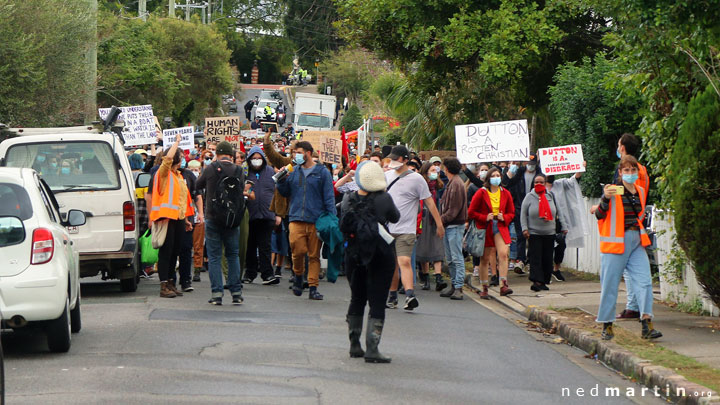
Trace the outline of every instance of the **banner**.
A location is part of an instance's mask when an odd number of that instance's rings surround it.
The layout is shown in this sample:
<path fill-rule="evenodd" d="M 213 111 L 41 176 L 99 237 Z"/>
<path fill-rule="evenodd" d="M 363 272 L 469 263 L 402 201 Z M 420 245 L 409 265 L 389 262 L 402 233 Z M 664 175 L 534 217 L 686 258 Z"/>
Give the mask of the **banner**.
<path fill-rule="evenodd" d="M 324 163 L 334 163 L 341 167 L 342 163 L 342 141 L 340 140 L 329 137 L 322 137 L 319 145 L 314 147 L 318 152 L 320 161 Z"/>
<path fill-rule="evenodd" d="M 431 157 L 436 156 L 443 160 L 447 157 L 456 157 L 456 151 L 442 150 L 432 150 L 428 151 L 421 151 L 417 154 L 423 162 L 428 161 Z"/>
<path fill-rule="evenodd" d="M 357 142 L 356 149 L 357 147 L 357 156 L 361 156 L 365 154 L 367 147 L 367 136 L 368 122 L 369 121 L 365 120 L 360 128 L 357 129 L 358 133 Z"/>
<path fill-rule="evenodd" d="M 240 148 L 240 144 L 244 142 L 241 129 L 241 118 L 238 116 L 232 116 L 228 117 L 211 117 L 205 118 L 205 127 L 203 131 L 206 142 L 213 142 L 216 144 L 223 141 L 226 141 L 233 145 L 236 150 Z"/>
<path fill-rule="evenodd" d="M 582 149 L 582 145 L 572 145 L 562 146 L 539 149 L 538 154 L 540 166 L 546 175 L 557 175 L 581 172 L 585 172 L 585 168 L 583 164 L 584 159 Z"/>
<path fill-rule="evenodd" d="M 495 122 L 455 126 L 456 144 L 457 155 L 461 163 L 470 163 L 504 161 L 530 161 L 529 137 L 527 120 Z"/>
<path fill-rule="evenodd" d="M 179 144 L 179 148 L 185 151 L 191 150 L 194 146 L 194 130 L 192 126 L 184 127 L 163 130 L 163 148 L 166 152 L 176 141 L 176 137 L 181 135 L 181 140 Z"/>
<path fill-rule="evenodd" d="M 117 121 L 121 121 L 125 124 L 122 133 L 125 140 L 125 146 L 137 146 L 157 143 L 155 128 L 155 120 L 151 105 L 139 105 L 141 106 L 119 107 L 121 112 Z M 109 114 L 111 108 L 100 108 L 98 111 L 101 119 L 105 120 Z"/>

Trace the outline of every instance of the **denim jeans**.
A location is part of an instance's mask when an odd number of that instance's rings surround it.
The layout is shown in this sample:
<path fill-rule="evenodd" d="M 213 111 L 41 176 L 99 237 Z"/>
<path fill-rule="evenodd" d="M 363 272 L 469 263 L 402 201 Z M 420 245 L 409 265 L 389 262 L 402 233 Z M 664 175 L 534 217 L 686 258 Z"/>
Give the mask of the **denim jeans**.
<path fill-rule="evenodd" d="M 518 245 L 517 238 L 517 233 L 514 224 L 512 224 L 509 227 L 510 236 L 511 240 L 509 255 L 509 260 L 513 261 L 517 259 L 517 249 L 518 251 L 517 243 Z"/>
<path fill-rule="evenodd" d="M 613 322 L 616 317 L 616 307 L 620 277 L 626 271 L 627 282 L 630 288 L 635 294 L 641 315 L 652 315 L 653 294 L 649 260 L 644 247 L 641 245 L 639 231 L 626 230 L 624 238 L 624 254 L 601 254 L 601 294 L 597 322 Z"/>
<path fill-rule="evenodd" d="M 464 230 L 464 225 L 450 225 L 445 228 L 444 245 L 445 243 L 446 260 L 448 264 L 452 282 L 454 288 L 461 289 L 464 284 L 465 272 L 464 259 L 462 251 L 462 245 Z"/>
<path fill-rule="evenodd" d="M 212 298 L 223 296 L 223 276 L 221 264 L 221 258 L 223 254 L 223 244 L 225 249 L 225 255 L 228 265 L 228 269 L 227 284 L 232 295 L 239 295 L 242 289 L 242 285 L 240 281 L 239 242 L 240 227 L 228 229 L 222 226 L 216 224 L 211 221 L 206 221 L 205 228 L 205 240 L 208 257 L 208 271 L 211 283 Z"/>

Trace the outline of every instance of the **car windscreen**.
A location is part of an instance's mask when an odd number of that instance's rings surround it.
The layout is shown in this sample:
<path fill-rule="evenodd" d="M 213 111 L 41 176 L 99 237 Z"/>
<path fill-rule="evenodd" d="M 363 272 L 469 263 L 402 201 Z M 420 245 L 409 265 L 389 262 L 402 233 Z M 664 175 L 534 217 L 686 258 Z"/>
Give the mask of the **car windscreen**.
<path fill-rule="evenodd" d="M 261 102 L 259 106 L 260 108 L 264 108 L 265 106 L 269 106 L 274 109 L 277 109 L 278 105 L 278 103 L 276 102 Z"/>
<path fill-rule="evenodd" d="M 55 142 L 20 144 L 11 146 L 6 153 L 7 167 L 17 167 L 32 168 L 40 173 L 53 192 L 60 192 L 120 189 L 120 183 L 119 174 L 111 147 L 108 143 L 99 141 L 74 141 L 72 142 Z"/>
<path fill-rule="evenodd" d="M 298 119 L 298 126 L 304 126 L 324 128 L 330 127 L 330 122 L 329 117 L 326 116 L 301 114 Z"/>

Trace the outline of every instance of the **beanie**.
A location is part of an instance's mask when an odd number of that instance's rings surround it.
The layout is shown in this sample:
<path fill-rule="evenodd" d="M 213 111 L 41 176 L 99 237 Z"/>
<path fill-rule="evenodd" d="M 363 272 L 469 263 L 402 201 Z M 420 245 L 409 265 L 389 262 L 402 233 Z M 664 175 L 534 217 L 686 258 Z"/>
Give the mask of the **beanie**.
<path fill-rule="evenodd" d="M 369 160 L 360 163 L 356 169 L 355 180 L 359 188 L 368 193 L 372 192 L 383 191 L 386 189 L 387 183 L 383 169 L 375 162 Z"/>
<path fill-rule="evenodd" d="M 216 150 L 216 154 L 219 155 L 226 155 L 230 156 L 234 158 L 234 150 L 233 145 L 226 141 L 222 141 L 217 145 Z"/>

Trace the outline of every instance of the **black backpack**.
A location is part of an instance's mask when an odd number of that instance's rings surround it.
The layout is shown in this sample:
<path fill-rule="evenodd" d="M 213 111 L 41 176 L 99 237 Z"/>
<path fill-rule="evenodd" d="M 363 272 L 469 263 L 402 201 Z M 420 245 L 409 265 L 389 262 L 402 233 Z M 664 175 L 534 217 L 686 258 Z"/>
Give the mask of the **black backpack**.
<path fill-rule="evenodd" d="M 233 228 L 239 226 L 243 218 L 245 211 L 244 184 L 244 175 L 241 167 L 236 166 L 235 173 L 231 176 L 226 176 L 222 170 L 219 162 L 214 162 L 211 166 L 211 170 L 217 170 L 219 177 L 215 191 L 215 195 L 211 198 L 210 203 L 217 223 L 226 228 Z"/>
<path fill-rule="evenodd" d="M 352 259 L 362 265 L 367 265 L 372 259 L 375 253 L 376 248 L 381 244 L 385 244 L 380 235 L 378 229 L 378 221 L 374 209 L 374 195 L 371 194 L 364 198 L 361 198 L 355 193 L 349 196 L 350 200 L 350 209 L 344 213 L 340 222 L 340 229 L 346 237 L 348 244 L 346 252 Z"/>

